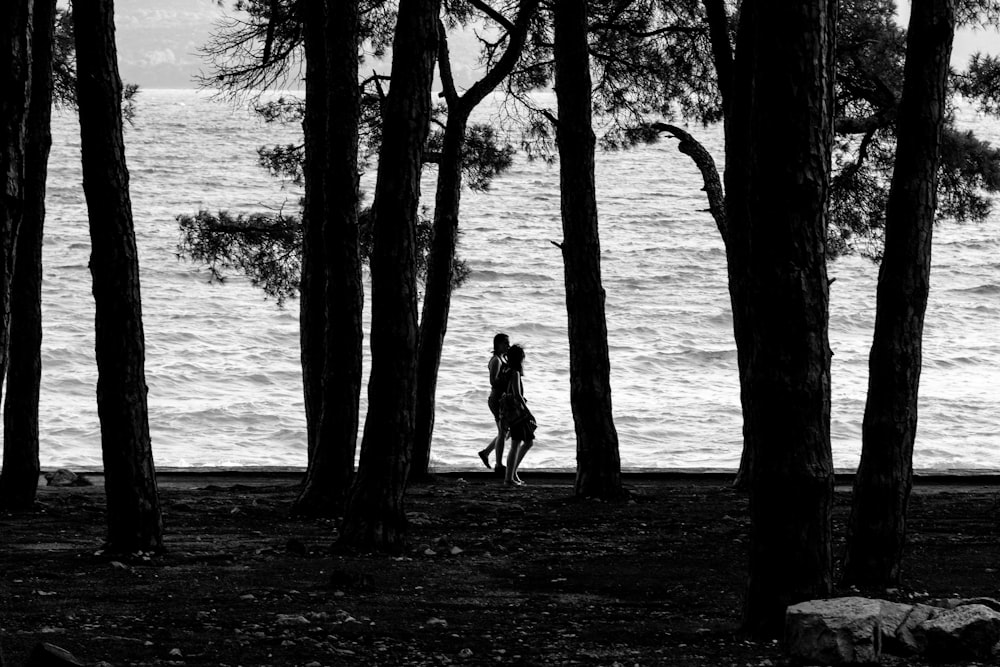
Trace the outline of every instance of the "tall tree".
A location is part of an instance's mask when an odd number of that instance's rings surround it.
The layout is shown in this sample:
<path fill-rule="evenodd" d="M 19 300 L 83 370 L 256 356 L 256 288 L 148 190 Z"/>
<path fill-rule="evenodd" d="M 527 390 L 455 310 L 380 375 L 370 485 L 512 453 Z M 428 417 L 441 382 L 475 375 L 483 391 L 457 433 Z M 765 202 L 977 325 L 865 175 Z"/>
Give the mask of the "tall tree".
<path fill-rule="evenodd" d="M 302 290 L 303 300 L 302 313 L 321 320 L 322 326 L 314 326 L 310 336 L 321 335 L 321 353 L 309 352 L 320 368 L 310 368 L 309 373 L 322 372 L 319 388 L 319 421 L 303 491 L 295 503 L 298 513 L 336 515 L 342 508 L 353 473 L 359 416 L 359 400 L 362 378 L 363 299 L 358 226 L 358 128 L 360 117 L 358 74 L 359 10 L 357 0 L 324 0 L 306 0 L 306 4 L 318 5 L 319 16 L 312 17 L 318 27 L 305 23 L 307 55 L 307 89 L 306 145 L 308 182 L 303 245 L 303 281 L 324 281 Z M 303 323 L 303 370 L 311 365 L 306 358 L 307 340 Z M 312 105 L 318 95 L 319 113 Z"/>
<path fill-rule="evenodd" d="M 833 474 L 830 441 L 830 351 L 828 341 L 828 286 L 825 262 L 826 217 L 833 132 L 833 55 L 836 1 L 826 0 L 779 4 L 747 0 L 742 3 L 735 55 L 732 108 L 726 139 L 726 173 L 728 245 L 733 304 L 746 326 L 737 331 L 737 344 L 747 359 L 744 407 L 745 435 L 755 461 L 750 474 L 750 519 L 749 576 L 744 617 L 745 628 L 757 636 L 780 636 L 786 607 L 794 602 L 827 595 L 831 591 Z"/>
<path fill-rule="evenodd" d="M 0 87 L 3 93 L 0 97 L 0 203 L 0 380 L 7 372 L 10 335 L 11 298 L 17 237 L 25 209 L 25 152 L 32 79 L 31 35 L 34 5 L 33 0 L 14 0 L 4 4 L 0 14 Z"/>
<path fill-rule="evenodd" d="M 326 142 L 328 110 L 326 40 L 326 0 L 301 0 L 297 6 L 302 26 L 303 47 L 305 62 L 305 102 L 302 120 L 304 135 L 302 169 L 304 196 L 302 201 L 301 268 L 299 285 L 300 349 L 307 434 L 307 460 L 311 469 L 318 441 L 319 426 L 322 413 L 325 319 L 326 264 L 324 260 L 323 230 L 325 222 Z M 304 499 L 301 509 L 306 512 Z M 271 21 L 278 20 L 272 13 Z"/>
<path fill-rule="evenodd" d="M 940 140 L 946 114 L 949 67 L 955 24 L 955 0 L 916 0 L 911 4 L 902 97 L 898 110 L 896 157 L 886 213 L 885 247 L 878 280 L 875 330 L 869 363 L 869 384 L 863 426 L 862 454 L 854 486 L 844 573 L 845 582 L 869 586 L 886 586 L 898 584 L 906 530 L 906 511 L 912 483 L 912 458 L 917 421 L 923 323 L 929 292 L 932 234 L 935 216 Z"/>
<path fill-rule="evenodd" d="M 484 76 L 460 95 L 453 80 L 446 30 L 443 23 L 439 25 L 439 47 L 438 66 L 441 74 L 442 92 L 447 104 L 447 115 L 436 161 L 438 166 L 433 227 L 420 323 L 417 368 L 417 392 L 415 436 L 411 466 L 411 478 L 426 475 L 428 470 L 434 422 L 436 385 L 450 308 L 452 289 L 456 282 L 456 250 L 462 188 L 462 170 L 467 162 L 469 119 L 475 109 L 512 71 L 520 58 L 530 24 L 540 0 L 520 0 L 516 18 L 512 22 L 496 11 L 488 10 L 486 14 L 506 31 L 506 38 L 506 49 Z"/>
<path fill-rule="evenodd" d="M 555 76 L 558 116 L 554 121 L 560 161 L 560 184 L 563 239 L 561 246 L 564 262 L 570 360 L 570 395 L 577 439 L 576 495 L 612 499 L 622 495 L 618 438 L 613 420 L 610 384 L 610 368 L 605 311 L 605 293 L 601 280 L 600 249 L 595 179 L 594 175 L 596 138 L 593 130 L 587 4 L 572 0 L 557 0 L 553 8 Z"/>
<path fill-rule="evenodd" d="M 90 263 L 96 309 L 96 354 L 98 370 L 97 400 L 102 436 L 108 527 L 107 550 L 113 553 L 131 553 L 162 548 L 162 524 L 148 424 L 147 390 L 144 371 L 145 352 L 140 293 L 139 267 L 133 223 L 122 127 L 122 86 L 118 70 L 115 36 L 113 0 L 77 0 L 74 4 L 74 31 L 77 60 L 77 98 L 80 118 L 84 189 L 87 201 L 92 247 Z"/>
<path fill-rule="evenodd" d="M 35 0 L 32 24 L 32 80 L 25 149 L 24 212 L 17 241 L 11 301 L 10 358 L 7 373 L 7 391 L 4 408 L 3 468 L 0 474 L 0 506 L 24 509 L 34 503 L 40 469 L 39 456 L 38 407 L 41 372 L 41 348 L 42 328 L 41 313 L 42 245 L 48 156 L 51 143 L 51 109 L 53 101 L 53 45 L 55 33 L 56 0 Z"/>
<path fill-rule="evenodd" d="M 339 542 L 345 547 L 363 550 L 396 551 L 403 547 L 405 528 L 403 501 L 413 440 L 416 384 L 417 321 L 415 259 L 415 235 L 421 167 L 431 111 L 430 93 L 436 52 L 440 0 L 401 0 L 393 44 L 391 85 L 384 103 L 382 139 L 373 208 L 372 296 L 371 371 L 368 388 L 369 405 L 364 428 L 359 465 L 347 505 Z"/>

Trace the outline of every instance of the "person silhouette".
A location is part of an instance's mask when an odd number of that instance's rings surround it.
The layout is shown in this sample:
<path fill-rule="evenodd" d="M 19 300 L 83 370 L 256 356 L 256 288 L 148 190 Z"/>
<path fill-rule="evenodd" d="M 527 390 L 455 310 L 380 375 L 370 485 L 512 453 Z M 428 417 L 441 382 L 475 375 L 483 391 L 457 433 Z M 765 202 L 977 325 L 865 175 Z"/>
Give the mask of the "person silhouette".
<path fill-rule="evenodd" d="M 492 469 L 489 458 L 490 453 L 496 450 L 496 473 L 505 474 L 505 467 L 502 462 L 505 442 L 507 435 L 507 429 L 501 418 L 499 410 L 499 398 L 507 388 L 507 379 L 508 367 L 506 354 L 510 346 L 509 337 L 503 333 L 498 333 L 494 336 L 493 345 L 493 352 L 488 364 L 490 383 L 491 389 L 488 400 L 488 406 L 494 418 L 497 431 L 494 437 L 484 450 L 477 452 L 485 467 Z"/>

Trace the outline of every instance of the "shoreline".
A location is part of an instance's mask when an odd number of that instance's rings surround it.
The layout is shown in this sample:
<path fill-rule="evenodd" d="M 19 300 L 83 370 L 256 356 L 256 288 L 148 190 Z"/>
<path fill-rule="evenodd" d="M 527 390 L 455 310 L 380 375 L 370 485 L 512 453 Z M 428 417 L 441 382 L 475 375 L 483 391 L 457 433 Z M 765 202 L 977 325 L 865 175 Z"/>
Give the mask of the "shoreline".
<path fill-rule="evenodd" d="M 157 484 L 172 486 L 190 486 L 223 482 L 242 484 L 298 483 L 306 472 L 305 467 L 271 466 L 242 467 L 168 467 L 156 469 Z M 729 485 L 735 476 L 736 469 L 706 468 L 646 468 L 621 470 L 623 484 L 645 482 Z M 913 487 L 969 486 L 984 487 L 1000 487 L 1000 469 L 957 468 L 940 470 L 914 470 Z M 462 478 L 468 481 L 482 481 L 494 478 L 494 474 L 481 468 L 449 468 L 430 472 L 429 480 Z M 525 468 L 521 472 L 527 477 L 541 481 L 573 483 L 576 469 L 537 469 Z M 839 489 L 852 486 L 855 474 L 854 470 L 836 469 L 835 484 Z M 71 470 L 76 474 L 86 478 L 94 484 L 103 486 L 104 474 L 102 469 Z M 39 486 L 48 486 L 44 474 L 61 468 L 43 469 L 39 477 Z"/>

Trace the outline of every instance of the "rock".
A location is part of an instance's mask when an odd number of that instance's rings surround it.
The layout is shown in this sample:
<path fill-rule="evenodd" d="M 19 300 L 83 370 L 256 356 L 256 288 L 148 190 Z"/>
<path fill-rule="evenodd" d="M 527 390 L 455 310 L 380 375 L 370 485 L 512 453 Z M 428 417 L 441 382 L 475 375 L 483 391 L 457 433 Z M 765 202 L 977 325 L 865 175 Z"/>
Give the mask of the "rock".
<path fill-rule="evenodd" d="M 44 475 L 48 486 L 88 486 L 93 484 L 88 479 L 73 472 L 67 469 L 61 468 L 53 472 L 49 472 Z"/>
<path fill-rule="evenodd" d="M 276 618 L 275 625 L 278 627 L 284 627 L 307 626 L 311 624 L 309 620 L 302 615 L 298 614 L 278 614 Z"/>
<path fill-rule="evenodd" d="M 1000 612 L 1000 600 L 990 597 L 976 597 L 974 598 L 942 598 L 930 600 L 926 604 L 946 609 L 954 609 L 963 606 L 975 604 L 980 604 L 996 611 Z"/>
<path fill-rule="evenodd" d="M 81 666 L 85 664 L 68 651 L 52 644 L 43 642 L 35 645 L 28 657 L 25 667 L 64 667 Z"/>
<path fill-rule="evenodd" d="M 881 651 L 881 601 L 858 597 L 846 597 L 803 602 L 787 608 L 785 623 L 785 641 L 791 657 L 807 664 L 864 664 L 878 661 Z"/>
<path fill-rule="evenodd" d="M 895 641 L 891 644 L 892 652 L 898 655 L 906 656 L 923 652 L 927 644 L 921 624 L 943 612 L 939 607 L 923 604 L 917 604 L 912 606 L 908 615 L 895 631 Z"/>
<path fill-rule="evenodd" d="M 978 604 L 969 604 L 946 610 L 919 624 L 918 629 L 923 632 L 926 642 L 926 652 L 928 656 L 949 659 L 984 659 L 991 656 L 994 648 L 1000 641 L 1000 613 L 984 605 Z"/>
<path fill-rule="evenodd" d="M 912 604 L 901 603 L 879 600 L 881 606 L 880 617 L 881 621 L 880 626 L 882 646 L 882 651 L 898 655 L 905 655 L 911 652 L 900 644 L 896 638 L 897 631 L 903 625 L 913 608 Z"/>

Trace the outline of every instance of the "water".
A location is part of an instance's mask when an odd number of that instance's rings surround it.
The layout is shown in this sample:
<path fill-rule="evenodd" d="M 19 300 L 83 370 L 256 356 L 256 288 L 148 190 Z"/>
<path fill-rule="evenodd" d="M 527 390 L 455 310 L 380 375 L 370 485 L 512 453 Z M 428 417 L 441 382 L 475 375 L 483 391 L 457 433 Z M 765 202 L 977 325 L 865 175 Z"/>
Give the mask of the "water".
<path fill-rule="evenodd" d="M 196 91 L 144 90 L 135 124 L 125 133 L 140 256 L 151 430 L 156 464 L 162 467 L 304 466 L 306 447 L 299 364 L 297 302 L 280 309 L 237 275 L 222 285 L 210 282 L 207 270 L 176 259 L 177 214 L 208 210 L 296 209 L 301 190 L 276 182 L 255 164 L 255 149 L 261 144 L 298 142 L 293 130 L 263 124 Z M 732 468 L 738 464 L 741 442 L 739 392 L 722 242 L 708 213 L 695 166 L 669 142 L 599 157 L 597 175 L 615 418 L 624 468 Z M 563 468 L 575 466 L 575 440 L 568 388 L 568 351 L 561 254 L 550 242 L 562 240 L 557 168 L 521 161 L 486 194 L 465 193 L 459 251 L 474 273 L 454 297 L 440 374 L 432 465 L 453 470 L 480 466 L 476 453 L 492 436 L 486 367 L 494 333 L 504 331 L 527 348 L 525 390 L 540 425 L 537 444 L 525 465 L 530 468 Z M 996 334 L 1000 300 L 1000 214 L 981 225 L 942 225 L 936 231 L 931 300 L 927 315 L 915 466 L 922 469 L 1000 468 L 1000 343 Z M 76 117 L 59 112 L 55 120 L 45 248 L 43 381 L 40 411 L 42 466 L 101 467 L 86 210 L 81 184 Z M 831 321 L 834 463 L 839 469 L 857 466 L 874 308 L 876 269 L 868 260 L 847 257 L 831 264 Z M 996 143 L 1000 127 L 969 114 L 965 121 Z M 719 132 L 694 129 L 722 163 Z M 430 173 L 423 194 L 433 199 Z"/>

